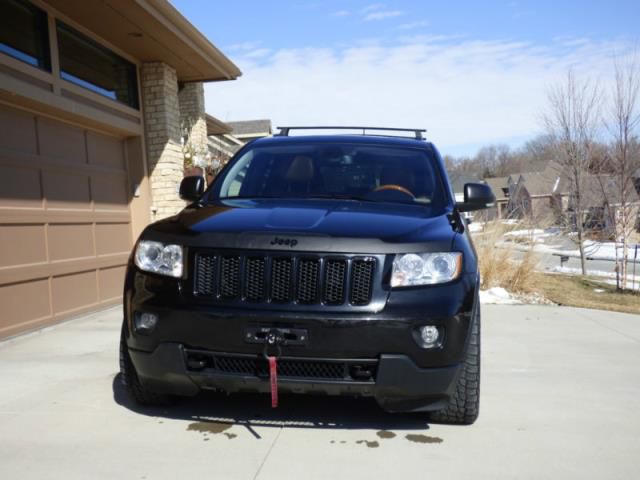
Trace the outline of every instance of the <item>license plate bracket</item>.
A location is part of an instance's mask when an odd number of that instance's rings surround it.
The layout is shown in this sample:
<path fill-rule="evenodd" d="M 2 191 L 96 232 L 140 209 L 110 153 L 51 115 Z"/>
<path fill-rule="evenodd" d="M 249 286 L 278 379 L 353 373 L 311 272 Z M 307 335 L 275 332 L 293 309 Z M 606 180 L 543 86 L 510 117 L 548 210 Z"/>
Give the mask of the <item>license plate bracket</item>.
<path fill-rule="evenodd" d="M 309 336 L 307 329 L 295 328 L 285 328 L 258 326 L 250 326 L 245 329 L 244 338 L 246 343 L 259 344 L 264 344 L 269 333 L 276 331 L 279 337 L 282 338 L 281 346 L 307 346 Z"/>

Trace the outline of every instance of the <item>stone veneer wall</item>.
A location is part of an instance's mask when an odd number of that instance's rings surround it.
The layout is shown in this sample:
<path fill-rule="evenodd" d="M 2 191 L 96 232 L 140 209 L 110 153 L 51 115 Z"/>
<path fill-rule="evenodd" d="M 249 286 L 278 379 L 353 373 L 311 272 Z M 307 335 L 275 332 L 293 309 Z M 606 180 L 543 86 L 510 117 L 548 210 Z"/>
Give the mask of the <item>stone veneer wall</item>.
<path fill-rule="evenodd" d="M 179 90 L 178 97 L 179 101 L 180 117 L 181 125 L 185 127 L 191 127 L 190 135 L 191 141 L 197 151 L 208 152 L 208 144 L 203 83 L 199 82 L 183 84 Z"/>
<path fill-rule="evenodd" d="M 152 197 L 152 220 L 157 220 L 173 215 L 182 209 L 186 203 L 178 197 L 179 183 L 183 177 L 184 163 L 180 139 L 181 135 L 177 77 L 174 69 L 160 61 L 142 64 L 141 71 L 142 104 L 144 115 L 147 161 Z"/>

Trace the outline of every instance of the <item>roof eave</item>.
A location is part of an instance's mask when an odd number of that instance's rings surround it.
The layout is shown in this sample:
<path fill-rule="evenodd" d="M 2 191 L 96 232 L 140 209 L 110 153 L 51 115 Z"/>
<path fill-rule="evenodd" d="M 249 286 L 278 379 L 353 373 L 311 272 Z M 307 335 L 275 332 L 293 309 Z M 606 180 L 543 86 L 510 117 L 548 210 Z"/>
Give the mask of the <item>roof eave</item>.
<path fill-rule="evenodd" d="M 216 76 L 196 78 L 181 78 L 180 80 L 186 82 L 193 82 L 198 81 L 202 82 L 228 80 L 236 79 L 243 74 L 238 67 L 219 50 L 172 5 L 167 0 L 135 0 L 138 5 L 179 36 L 209 63 L 217 70 L 223 74 L 222 76 Z"/>

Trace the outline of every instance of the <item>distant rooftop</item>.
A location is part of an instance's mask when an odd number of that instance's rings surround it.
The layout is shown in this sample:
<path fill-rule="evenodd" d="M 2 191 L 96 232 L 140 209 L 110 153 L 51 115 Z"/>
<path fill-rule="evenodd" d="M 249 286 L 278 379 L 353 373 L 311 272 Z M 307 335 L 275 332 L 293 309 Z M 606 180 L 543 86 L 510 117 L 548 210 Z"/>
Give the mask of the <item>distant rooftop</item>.
<path fill-rule="evenodd" d="M 272 131 L 272 124 L 270 119 L 258 119 L 257 120 L 235 121 L 226 122 L 226 124 L 232 128 L 232 134 L 239 137 L 246 136 L 260 136 L 271 135 Z"/>

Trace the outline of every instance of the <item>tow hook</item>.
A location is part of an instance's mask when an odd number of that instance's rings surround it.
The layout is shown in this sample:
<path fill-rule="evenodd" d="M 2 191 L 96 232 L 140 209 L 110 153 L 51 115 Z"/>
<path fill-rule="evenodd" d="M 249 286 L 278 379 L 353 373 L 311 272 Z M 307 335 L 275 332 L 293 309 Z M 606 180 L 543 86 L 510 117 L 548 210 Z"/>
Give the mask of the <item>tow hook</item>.
<path fill-rule="evenodd" d="M 272 408 L 277 408 L 278 404 L 278 391 L 277 368 L 277 360 L 282 354 L 281 345 L 284 341 L 284 337 L 278 329 L 272 329 L 266 333 L 263 354 L 267 360 L 269 365 L 269 378 L 271 394 L 271 404 Z M 269 351 L 275 349 L 275 355 L 270 355 Z"/>

